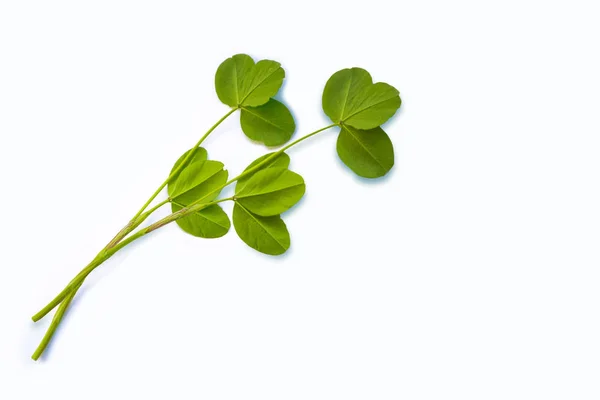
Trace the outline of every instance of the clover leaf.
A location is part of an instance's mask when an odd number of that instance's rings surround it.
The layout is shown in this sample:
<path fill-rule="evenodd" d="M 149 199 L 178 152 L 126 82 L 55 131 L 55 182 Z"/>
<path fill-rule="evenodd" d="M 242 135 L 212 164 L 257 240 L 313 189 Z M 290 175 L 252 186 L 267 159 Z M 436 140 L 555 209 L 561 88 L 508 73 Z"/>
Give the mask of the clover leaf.
<path fill-rule="evenodd" d="M 254 107 L 262 105 L 268 102 L 270 98 L 276 94 L 281 86 L 285 76 L 285 72 L 278 62 L 270 60 L 261 60 L 255 63 L 251 57 L 245 54 L 237 54 L 223 62 L 218 68 L 215 78 L 215 85 L 218 97 L 223 103 L 232 107 L 250 106 Z"/>
<path fill-rule="evenodd" d="M 326 84 L 322 98 L 323 110 L 335 124 L 348 125 L 360 129 L 370 129 L 378 127 L 394 115 L 401 103 L 398 90 L 386 83 L 373 83 L 371 76 L 366 70 L 359 68 L 344 69 L 333 74 Z"/>

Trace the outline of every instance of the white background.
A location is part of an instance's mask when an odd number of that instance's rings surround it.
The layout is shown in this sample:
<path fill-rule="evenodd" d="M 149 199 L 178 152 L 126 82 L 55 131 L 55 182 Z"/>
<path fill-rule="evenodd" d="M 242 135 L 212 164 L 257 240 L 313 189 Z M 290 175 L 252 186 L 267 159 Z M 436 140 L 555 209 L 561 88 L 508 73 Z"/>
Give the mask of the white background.
<path fill-rule="evenodd" d="M 0 8 L 0 234 L 0 398 L 5 399 L 369 399 L 600 399 L 600 189 L 600 77 L 598 11 L 593 1 L 335 1 L 303 2 L 265 1 L 163 2 L 2 1 Z M 221 240 L 202 240 L 186 235 L 173 224 L 136 243 L 99 269 L 85 285 L 44 358 L 36 363 L 29 358 L 49 324 L 49 317 L 35 325 L 28 318 L 55 295 L 127 221 L 162 180 L 176 158 L 228 110 L 214 94 L 214 71 L 225 58 L 239 52 L 280 61 L 288 74 L 280 96 L 292 107 L 300 136 L 329 123 L 319 106 L 322 89 L 329 75 L 342 68 L 360 66 L 401 90 L 403 108 L 385 128 L 395 144 L 396 165 L 387 178 L 374 182 L 358 179 L 336 158 L 334 130 L 292 149 L 292 167 L 308 182 L 306 199 L 284 217 L 292 234 L 292 247 L 285 257 L 268 258 L 243 245 L 233 230 Z M 233 175 L 266 150 L 243 137 L 238 118 L 230 118 L 206 142 L 211 158 L 223 161 Z"/>

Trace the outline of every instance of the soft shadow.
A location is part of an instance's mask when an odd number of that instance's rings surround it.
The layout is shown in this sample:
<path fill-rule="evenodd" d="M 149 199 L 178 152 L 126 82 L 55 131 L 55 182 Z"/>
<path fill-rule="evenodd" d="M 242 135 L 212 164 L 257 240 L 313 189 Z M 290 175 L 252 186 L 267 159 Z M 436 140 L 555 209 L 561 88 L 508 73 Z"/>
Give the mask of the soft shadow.
<path fill-rule="evenodd" d="M 277 100 L 285 103 L 285 99 L 283 98 L 282 94 L 285 90 L 285 88 L 287 85 L 287 76 L 286 79 L 284 79 L 282 84 L 279 90 L 273 98 Z M 286 104 L 287 106 L 287 103 Z"/>
<path fill-rule="evenodd" d="M 280 255 L 276 256 L 270 256 L 265 254 L 259 253 L 263 256 L 272 258 L 275 257 L 276 261 L 280 261 L 282 262 L 292 256 L 293 251 L 294 247 L 292 242 L 289 249 L 284 253 Z M 286 263 L 283 263 L 280 265 L 285 266 L 290 265 Z"/>
<path fill-rule="evenodd" d="M 297 210 L 301 209 L 304 202 L 308 194 L 306 192 L 302 197 L 294 206 L 287 210 L 281 215 L 284 220 L 288 217 L 295 214 L 297 212 L 299 212 Z"/>
<path fill-rule="evenodd" d="M 283 93 L 287 84 L 285 79 L 282 85 L 278 92 L 273 98 L 279 101 L 285 105 L 290 112 L 295 123 L 296 128 L 288 142 L 286 144 L 296 139 L 298 135 L 298 118 L 294 110 L 286 100 Z M 278 146 L 266 146 L 270 151 L 274 151 L 283 146 L 284 145 Z"/>

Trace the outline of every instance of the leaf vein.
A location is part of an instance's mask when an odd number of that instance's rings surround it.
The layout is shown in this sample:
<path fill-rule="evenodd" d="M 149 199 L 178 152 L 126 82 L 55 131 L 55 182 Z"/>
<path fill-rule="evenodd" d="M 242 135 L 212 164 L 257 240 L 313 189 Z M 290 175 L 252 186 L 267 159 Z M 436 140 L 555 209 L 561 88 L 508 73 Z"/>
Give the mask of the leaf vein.
<path fill-rule="evenodd" d="M 347 117 L 344 121 L 346 121 L 360 113 L 378 105 L 393 99 L 398 95 L 394 95 L 394 96 L 385 99 L 373 104 L 368 105 L 368 106 L 358 110 L 353 113 Z"/>
<path fill-rule="evenodd" d="M 386 168 L 386 167 L 380 162 L 378 158 L 376 158 L 374 154 L 361 142 L 352 130 L 347 127 L 345 127 L 346 129 L 351 135 L 354 139 L 377 163 L 385 172 Z"/>
<path fill-rule="evenodd" d="M 275 189 L 272 190 L 255 193 L 249 195 L 239 194 L 236 197 L 240 199 L 243 198 L 248 198 L 258 196 L 266 195 L 293 188 L 305 185 L 304 183 L 300 183 L 293 185 Z"/>
<path fill-rule="evenodd" d="M 353 74 L 351 74 L 350 78 L 348 81 L 348 83 L 345 97 L 342 105 L 342 109 L 340 115 L 340 121 L 344 120 L 344 114 L 346 106 L 348 100 L 349 94 L 350 89 L 353 78 Z"/>
<path fill-rule="evenodd" d="M 240 204 L 237 201 L 236 204 L 250 216 L 265 233 L 273 239 L 280 246 L 282 250 L 286 250 L 285 246 L 274 236 L 272 235 L 270 231 L 266 229 L 254 215 L 248 210 Z"/>
<path fill-rule="evenodd" d="M 243 110 L 253 115 L 271 125 L 279 129 L 284 132 L 287 132 L 284 127 L 282 127 L 266 119 L 260 115 L 256 113 L 252 112 L 247 108 L 243 107 Z"/>
<path fill-rule="evenodd" d="M 281 67 L 278 67 L 272 72 L 268 75 L 262 80 L 253 87 L 238 104 L 242 104 L 261 84 L 273 75 L 273 74 L 281 69 Z"/>

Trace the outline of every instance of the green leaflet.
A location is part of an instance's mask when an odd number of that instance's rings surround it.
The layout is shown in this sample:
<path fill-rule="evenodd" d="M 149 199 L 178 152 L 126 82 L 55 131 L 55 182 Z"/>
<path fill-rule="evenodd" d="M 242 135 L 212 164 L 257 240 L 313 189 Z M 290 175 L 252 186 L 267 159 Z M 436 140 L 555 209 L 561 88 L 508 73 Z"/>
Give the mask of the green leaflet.
<path fill-rule="evenodd" d="M 257 107 L 242 107 L 240 119 L 242 130 L 250 139 L 264 143 L 267 146 L 278 146 L 287 142 L 292 136 L 296 127 L 292 114 L 284 104 L 274 99 L 270 99 L 267 103 Z"/>
<path fill-rule="evenodd" d="M 303 178 L 299 175 L 285 168 L 268 168 L 257 172 L 246 183 L 235 195 L 235 200 L 245 208 L 255 214 L 263 216 L 271 216 L 280 214 L 286 211 L 298 202 L 304 194 L 305 190 L 305 186 Z"/>
<path fill-rule="evenodd" d="M 187 205 L 205 196 L 226 182 L 228 174 L 223 169 L 223 164 L 217 161 L 207 161 L 207 151 L 202 148 L 197 148 L 192 161 L 172 180 L 168 187 L 169 196 L 173 199 L 172 208 L 173 213 L 183 208 L 178 204 Z M 230 227 L 230 222 L 228 217 L 219 205 L 213 205 L 180 219 L 176 220 L 177 224 L 186 232 L 194 236 L 205 238 L 217 238 L 225 235 Z M 220 194 L 216 192 L 203 200 L 207 202 L 214 200 Z M 172 171 L 180 165 L 189 150 L 175 163 Z"/>
<path fill-rule="evenodd" d="M 290 163 L 290 157 L 285 153 L 280 153 L 280 154 L 260 167 L 259 169 L 239 179 L 236 184 L 236 193 L 241 191 L 246 182 L 259 171 L 268 168 L 288 168 Z M 268 158 L 269 158 L 276 153 L 272 152 L 262 156 L 253 161 L 243 172 L 245 172 L 254 167 Z"/>
<path fill-rule="evenodd" d="M 271 60 L 261 60 L 255 64 L 250 56 L 243 54 L 237 54 L 223 62 L 218 68 L 215 77 L 215 86 L 218 97 L 223 103 L 232 107 L 249 106 L 255 107 L 264 104 L 277 93 L 282 84 L 285 74 L 279 63 Z"/>
<path fill-rule="evenodd" d="M 208 156 L 206 148 L 201 147 L 197 147 L 193 149 L 194 153 L 192 157 L 188 160 L 187 165 L 191 164 L 195 161 L 203 161 L 207 160 Z M 176 170 L 186 157 L 188 153 L 193 150 L 188 150 L 181 156 L 179 158 L 175 163 L 171 170 L 170 175 Z M 175 176 L 170 179 L 172 180 L 176 178 Z"/>
<path fill-rule="evenodd" d="M 233 211 L 233 224 L 237 234 L 248 246 L 260 252 L 270 255 L 279 255 L 284 253 L 290 246 L 290 237 L 286 225 L 279 215 L 265 217 L 254 214 L 236 202 Z"/>
<path fill-rule="evenodd" d="M 340 158 L 353 172 L 360 176 L 368 178 L 376 178 L 384 176 L 393 166 L 394 162 L 394 153 L 391 141 L 387 134 L 379 127 L 368 130 L 361 130 L 353 128 L 349 126 L 343 126 L 337 140 L 337 151 Z"/>
<path fill-rule="evenodd" d="M 339 71 L 332 75 L 325 86 L 322 99 L 323 110 L 334 123 L 348 125 L 360 129 L 370 129 L 378 127 L 394 115 L 400 106 L 401 102 L 398 91 L 393 87 L 385 83 L 373 83 L 370 75 L 366 70 L 359 68 L 352 68 Z"/>
<path fill-rule="evenodd" d="M 224 236 L 229 231 L 231 224 L 227 215 L 219 205 L 215 204 L 178 220 L 176 222 L 184 231 L 194 236 L 204 238 L 216 238 Z M 172 212 L 178 212 L 182 207 L 173 203 L 172 206 Z"/>
<path fill-rule="evenodd" d="M 168 186 L 168 194 L 176 203 L 187 205 L 197 200 L 202 198 L 224 184 L 227 180 L 228 174 L 226 170 L 223 170 L 223 163 L 216 161 L 209 160 L 205 161 L 197 161 L 186 166 L 176 179 L 170 182 Z M 203 201 L 210 202 L 218 196 L 219 192 L 214 192 Z"/>

